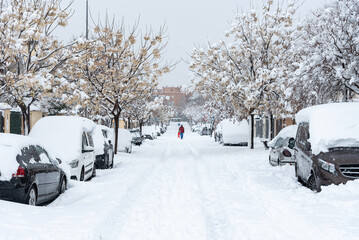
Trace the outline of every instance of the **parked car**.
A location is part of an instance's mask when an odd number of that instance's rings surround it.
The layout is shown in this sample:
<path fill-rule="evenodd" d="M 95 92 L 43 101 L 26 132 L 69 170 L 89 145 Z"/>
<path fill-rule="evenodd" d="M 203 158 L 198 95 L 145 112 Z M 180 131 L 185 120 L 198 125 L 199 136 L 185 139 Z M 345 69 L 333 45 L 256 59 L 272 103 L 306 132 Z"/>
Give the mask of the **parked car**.
<path fill-rule="evenodd" d="M 60 166 L 61 160 L 57 159 L 50 155 L 48 151 L 39 143 L 34 139 L 24 136 L 4 133 L 0 133 L 0 151 L 1 155 L 0 168 L 0 199 L 7 200 L 34 205 L 40 204 L 54 199 L 66 190 L 67 186 L 67 176 Z"/>
<path fill-rule="evenodd" d="M 132 135 L 132 144 L 138 146 L 140 146 L 142 144 L 143 140 L 143 138 L 140 133 L 140 130 L 136 129 L 132 130 L 130 130 L 130 132 Z"/>
<path fill-rule="evenodd" d="M 98 169 L 103 169 L 112 168 L 113 166 L 114 151 L 113 140 L 113 129 L 107 127 L 102 125 L 97 125 L 94 131 L 93 140 L 94 138 L 94 150 L 96 159 L 95 162 L 95 167 Z"/>
<path fill-rule="evenodd" d="M 235 120 L 225 119 L 220 122 L 222 129 L 222 140 L 224 145 L 231 145 L 248 146 L 249 132 L 249 126 L 247 120 L 243 120 L 239 122 Z"/>
<path fill-rule="evenodd" d="M 217 125 L 214 131 L 214 138 L 215 142 L 219 142 L 219 143 L 223 144 L 222 126 L 222 124 L 221 123 L 217 124 Z"/>
<path fill-rule="evenodd" d="M 142 129 L 142 134 L 145 139 L 153 140 L 157 138 L 157 132 L 155 128 L 155 126 L 143 126 Z"/>
<path fill-rule="evenodd" d="M 292 158 L 294 154 L 293 146 L 289 147 L 289 143 L 293 143 L 297 131 L 298 125 L 291 125 L 282 129 L 275 138 L 271 140 L 268 144 L 270 148 L 269 159 L 269 163 L 273 166 L 283 165 L 287 163 L 291 163 L 289 164 L 295 163 Z"/>
<path fill-rule="evenodd" d="M 123 151 L 127 153 L 132 153 L 132 136 L 131 132 L 126 129 L 118 129 L 118 151 Z"/>
<path fill-rule="evenodd" d="M 203 125 L 203 127 L 202 125 L 199 131 L 199 134 L 202 136 L 207 135 L 211 135 L 211 130 L 210 126 Z"/>
<path fill-rule="evenodd" d="M 93 132 L 96 126 L 94 122 L 88 119 L 82 117 L 62 116 L 51 116 L 49 117 L 45 117 L 39 120 L 33 127 L 29 135 L 34 138 L 45 144 L 48 149 L 56 151 L 57 153 L 61 155 L 61 159 L 70 165 L 71 173 L 71 179 L 79 180 L 82 181 L 90 179 L 96 175 L 95 160 L 93 137 Z"/>
<path fill-rule="evenodd" d="M 296 121 L 298 124 L 294 148 L 296 161 L 295 173 L 299 181 L 303 183 L 312 190 L 321 191 L 321 186 L 326 186 L 332 184 L 339 184 L 359 178 L 359 103 L 334 103 L 310 107 L 302 110 L 296 115 Z"/>

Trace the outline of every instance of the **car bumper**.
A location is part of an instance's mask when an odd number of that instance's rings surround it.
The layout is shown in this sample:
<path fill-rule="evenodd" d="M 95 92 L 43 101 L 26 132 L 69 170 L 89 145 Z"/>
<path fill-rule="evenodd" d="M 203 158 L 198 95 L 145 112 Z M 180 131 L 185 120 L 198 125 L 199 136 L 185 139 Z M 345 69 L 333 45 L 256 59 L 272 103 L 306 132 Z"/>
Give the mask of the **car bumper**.
<path fill-rule="evenodd" d="M 320 169 L 319 172 L 319 184 L 322 186 L 327 186 L 332 184 L 336 184 L 337 185 L 345 183 L 350 180 L 354 180 L 357 178 L 349 178 L 344 176 L 339 172 L 336 173 L 338 174 L 333 174 L 329 172 L 324 170 L 325 169 Z"/>
<path fill-rule="evenodd" d="M 3 200 L 13 201 L 23 203 L 25 203 L 27 196 L 27 189 L 26 185 L 17 180 L 11 180 L 9 181 L 0 181 L 0 199 Z"/>

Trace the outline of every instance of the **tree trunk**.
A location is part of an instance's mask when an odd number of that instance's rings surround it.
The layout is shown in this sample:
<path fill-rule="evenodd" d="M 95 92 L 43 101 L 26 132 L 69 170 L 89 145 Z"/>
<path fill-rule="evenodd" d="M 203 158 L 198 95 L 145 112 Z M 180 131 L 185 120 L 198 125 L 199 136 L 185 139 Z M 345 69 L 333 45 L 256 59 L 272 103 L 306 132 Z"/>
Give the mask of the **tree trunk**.
<path fill-rule="evenodd" d="M 250 142 L 250 149 L 254 149 L 254 114 L 251 114 L 250 117 L 250 122 L 251 130 L 250 139 L 251 137 Z"/>
<path fill-rule="evenodd" d="M 139 120 L 138 119 L 139 124 L 140 134 L 141 137 L 142 135 L 142 129 L 143 123 L 143 119 Z"/>
<path fill-rule="evenodd" d="M 22 114 L 22 119 L 23 121 L 22 126 L 24 131 L 24 135 L 28 135 L 30 131 L 30 108 L 31 104 L 30 103 L 27 107 L 23 102 L 17 102 L 17 103 L 21 110 Z"/>
<path fill-rule="evenodd" d="M 274 137 L 274 122 L 273 115 L 271 112 L 269 115 L 269 140 L 272 140 Z"/>
<path fill-rule="evenodd" d="M 115 116 L 114 114 L 114 120 L 115 136 L 115 143 L 114 154 L 117 154 L 118 138 L 119 121 L 120 114 L 116 114 Z"/>
<path fill-rule="evenodd" d="M 129 121 L 131 121 L 129 116 L 128 119 L 127 129 L 130 129 L 131 127 L 131 122 Z"/>

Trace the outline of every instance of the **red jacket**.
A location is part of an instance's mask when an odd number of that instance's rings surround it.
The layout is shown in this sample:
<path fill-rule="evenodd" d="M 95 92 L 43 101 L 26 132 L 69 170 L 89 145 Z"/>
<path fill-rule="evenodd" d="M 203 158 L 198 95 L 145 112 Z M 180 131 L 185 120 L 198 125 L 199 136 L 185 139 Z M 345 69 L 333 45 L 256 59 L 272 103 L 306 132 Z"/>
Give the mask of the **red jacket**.
<path fill-rule="evenodd" d="M 182 125 L 179 129 L 180 134 L 181 133 L 184 133 L 184 127 Z"/>

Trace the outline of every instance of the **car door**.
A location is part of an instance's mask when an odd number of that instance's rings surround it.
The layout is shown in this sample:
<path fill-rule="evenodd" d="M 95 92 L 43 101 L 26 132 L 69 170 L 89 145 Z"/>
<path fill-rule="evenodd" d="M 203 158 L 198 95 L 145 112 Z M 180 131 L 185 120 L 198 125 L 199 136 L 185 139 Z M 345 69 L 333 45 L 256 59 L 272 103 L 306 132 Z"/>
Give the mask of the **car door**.
<path fill-rule="evenodd" d="M 37 151 L 40 158 L 41 163 L 45 165 L 46 165 L 47 170 L 46 179 L 46 185 L 45 187 L 46 195 L 54 195 L 58 193 L 59 186 L 60 182 L 60 171 L 58 167 L 54 164 L 54 160 L 52 160 L 46 151 L 42 147 L 38 146 L 36 146 L 36 151 Z"/>
<path fill-rule="evenodd" d="M 37 185 L 38 195 L 38 201 L 43 201 L 46 197 L 47 192 L 46 189 L 47 179 L 46 181 L 47 170 L 47 166 L 41 162 L 40 157 L 37 151 L 35 146 L 32 145 L 28 147 L 29 154 L 28 152 L 28 169 L 31 169 L 31 171 Z"/>
<path fill-rule="evenodd" d="M 303 180 L 307 181 L 310 175 L 312 167 L 311 152 L 310 144 L 308 140 L 310 136 L 309 135 L 309 124 L 307 123 L 300 123 L 298 127 L 298 133 L 296 137 L 296 149 L 297 168 L 298 174 Z"/>

